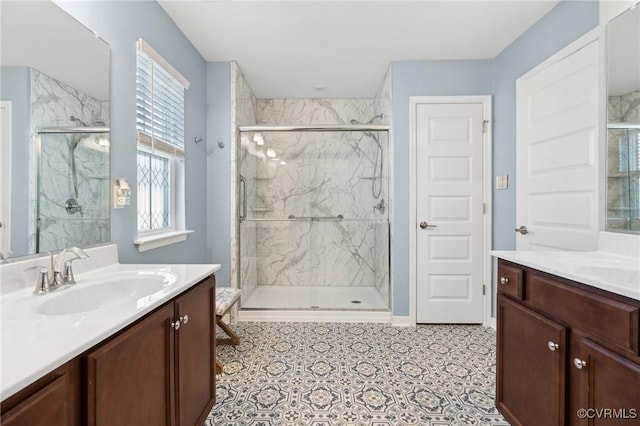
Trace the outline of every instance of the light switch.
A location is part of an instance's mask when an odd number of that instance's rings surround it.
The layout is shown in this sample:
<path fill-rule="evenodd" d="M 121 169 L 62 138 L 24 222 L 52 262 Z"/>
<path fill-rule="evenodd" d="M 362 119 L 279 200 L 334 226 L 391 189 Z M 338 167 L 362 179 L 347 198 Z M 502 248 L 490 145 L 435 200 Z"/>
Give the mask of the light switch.
<path fill-rule="evenodd" d="M 503 190 L 508 188 L 508 175 L 502 175 L 500 176 L 496 176 L 495 181 L 495 186 L 496 190 Z"/>

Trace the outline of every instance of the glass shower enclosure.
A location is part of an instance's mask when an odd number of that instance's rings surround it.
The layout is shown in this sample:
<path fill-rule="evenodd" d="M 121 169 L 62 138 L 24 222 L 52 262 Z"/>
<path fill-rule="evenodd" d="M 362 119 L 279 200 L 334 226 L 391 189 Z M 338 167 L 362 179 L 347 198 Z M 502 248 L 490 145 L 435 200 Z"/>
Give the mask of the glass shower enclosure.
<path fill-rule="evenodd" d="M 389 311 L 389 298 L 388 133 L 387 126 L 364 126 L 308 127 L 249 126 L 240 128 L 240 146 L 238 151 L 239 269 L 238 281 L 242 292 L 241 309 L 346 310 Z"/>

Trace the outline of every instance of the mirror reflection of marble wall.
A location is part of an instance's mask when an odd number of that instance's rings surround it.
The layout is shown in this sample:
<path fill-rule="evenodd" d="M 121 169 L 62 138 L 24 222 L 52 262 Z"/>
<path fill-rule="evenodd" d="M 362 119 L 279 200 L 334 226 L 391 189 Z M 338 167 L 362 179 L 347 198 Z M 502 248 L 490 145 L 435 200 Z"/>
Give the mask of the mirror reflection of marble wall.
<path fill-rule="evenodd" d="M 11 101 L 11 160 L 10 223 L 7 229 L 11 235 L 10 249 L 0 247 L 0 251 L 13 257 L 54 250 L 72 245 L 86 246 L 110 241 L 109 161 L 108 134 L 38 134 L 41 128 L 101 125 L 109 127 L 109 84 L 110 50 L 106 43 L 51 1 L 33 2 L 2 2 L 0 33 L 0 101 Z M 65 212 L 64 205 L 69 198 L 77 198 L 82 210 L 72 214 Z M 40 173 L 40 190 L 38 190 L 38 173 Z M 37 231 L 38 224 L 40 228 L 39 239 Z M 72 116 L 81 121 L 73 121 Z"/>
<path fill-rule="evenodd" d="M 36 169 L 39 180 L 38 191 L 32 191 L 29 202 L 29 212 L 33 215 L 29 221 L 29 252 L 44 252 L 57 250 L 72 246 L 84 247 L 108 241 L 110 233 L 109 222 L 109 146 L 108 133 L 71 133 L 39 134 L 35 146 L 40 152 L 30 156 L 32 170 Z M 38 130 L 57 122 L 67 126 L 76 126 L 78 122 L 72 122 L 68 117 L 75 117 L 87 125 L 106 127 L 108 123 L 108 104 L 31 68 L 31 134 L 37 134 Z M 65 207 L 68 200 L 76 200 L 79 206 L 68 211 Z"/>
<path fill-rule="evenodd" d="M 608 231 L 640 233 L 640 6 L 636 6 L 618 16 L 607 25 L 607 90 L 608 94 L 607 111 L 608 118 L 607 129 L 607 216 L 606 227 Z"/>

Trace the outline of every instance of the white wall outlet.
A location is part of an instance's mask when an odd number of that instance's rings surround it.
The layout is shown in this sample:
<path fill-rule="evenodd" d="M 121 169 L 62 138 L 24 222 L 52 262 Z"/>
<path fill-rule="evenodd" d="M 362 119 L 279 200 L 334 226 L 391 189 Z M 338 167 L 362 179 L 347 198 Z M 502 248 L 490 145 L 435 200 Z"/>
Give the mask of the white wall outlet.
<path fill-rule="evenodd" d="M 119 184 L 119 181 L 116 181 L 116 183 L 113 187 L 113 208 L 123 208 L 130 205 L 131 203 L 130 191 L 127 184 L 126 189 L 123 189 L 122 185 Z"/>
<path fill-rule="evenodd" d="M 503 190 L 508 188 L 508 175 L 503 175 L 499 176 L 496 176 L 495 181 L 495 189 L 498 190 Z"/>

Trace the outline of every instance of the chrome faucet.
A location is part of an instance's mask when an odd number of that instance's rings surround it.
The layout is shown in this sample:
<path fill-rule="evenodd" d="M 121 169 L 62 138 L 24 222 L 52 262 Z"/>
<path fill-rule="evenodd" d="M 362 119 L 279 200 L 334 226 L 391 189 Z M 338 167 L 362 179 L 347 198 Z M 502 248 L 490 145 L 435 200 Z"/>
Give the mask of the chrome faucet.
<path fill-rule="evenodd" d="M 25 272 L 33 270 L 38 270 L 38 276 L 36 286 L 34 293 L 38 295 L 43 295 L 54 291 L 64 286 L 76 284 L 73 274 L 72 267 L 72 262 L 78 259 L 85 259 L 89 257 L 84 251 L 76 247 L 69 247 L 60 252 L 55 259 L 49 251 L 50 266 L 36 266 L 25 269 Z M 67 259 L 70 254 L 74 255 L 75 257 Z"/>
<path fill-rule="evenodd" d="M 73 275 L 72 266 L 72 262 L 78 259 L 85 259 L 89 257 L 83 250 L 77 247 L 70 247 L 63 250 L 56 258 L 52 268 L 53 274 L 53 280 L 56 286 L 77 284 Z M 67 260 L 69 254 L 76 256 Z"/>

